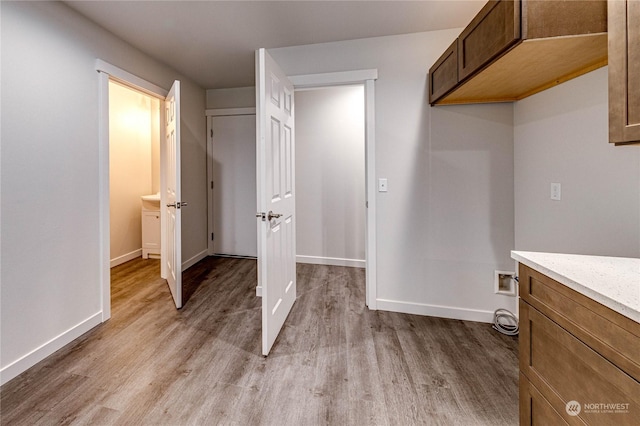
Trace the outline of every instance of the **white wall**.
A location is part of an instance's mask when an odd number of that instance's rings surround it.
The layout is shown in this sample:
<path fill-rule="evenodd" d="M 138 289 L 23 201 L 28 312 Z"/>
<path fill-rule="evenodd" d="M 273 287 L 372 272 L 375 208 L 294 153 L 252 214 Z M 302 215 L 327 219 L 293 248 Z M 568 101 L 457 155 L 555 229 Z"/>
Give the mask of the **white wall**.
<path fill-rule="evenodd" d="M 210 89 L 206 91 L 206 101 L 208 109 L 233 108 L 240 108 L 255 107 L 255 102 L 256 98 L 254 85 L 249 87 L 232 88 L 222 89 Z"/>
<path fill-rule="evenodd" d="M 194 83 L 96 26 L 59 2 L 1 2 L 2 146 L 1 182 L 2 202 L 1 281 L 1 374 L 3 383 L 101 321 L 99 218 L 98 76 L 94 62 L 100 58 L 167 89 L 175 78 L 182 80 L 182 182 L 184 199 L 190 203 L 183 213 L 183 260 L 206 250 L 206 196 L 205 91 Z"/>
<path fill-rule="evenodd" d="M 427 70 L 457 35 L 459 29 L 274 49 L 268 50 L 288 75 L 293 75 L 377 68 L 380 76 L 375 85 L 376 129 L 376 176 L 388 178 L 389 192 L 376 194 L 377 220 L 378 283 L 377 288 L 378 308 L 399 311 L 489 321 L 496 307 L 515 309 L 515 298 L 493 294 L 493 278 L 495 269 L 513 270 L 510 251 L 513 247 L 513 105 L 506 104 L 429 107 L 427 92 Z"/>
<path fill-rule="evenodd" d="M 110 251 L 111 267 L 123 263 L 130 259 L 141 255 L 142 242 L 141 237 L 141 196 L 154 193 L 153 188 L 159 188 L 159 173 L 153 173 L 153 169 L 159 170 L 159 164 L 154 164 L 154 159 L 159 160 L 153 153 L 159 153 L 159 114 L 160 102 L 155 98 L 127 88 L 115 82 L 109 82 L 109 116 L 110 210 Z"/>
<path fill-rule="evenodd" d="M 298 261 L 316 263 L 364 267 L 365 253 L 365 178 L 364 112 L 364 86 L 346 86 L 311 90 L 295 91 L 296 173 L 296 241 Z"/>
<path fill-rule="evenodd" d="M 633 257 L 640 257 L 640 146 L 614 146 L 608 143 L 608 105 L 607 68 L 602 68 L 516 103 L 514 111 L 515 159 L 515 247 L 521 250 Z M 553 181 L 561 184 L 561 201 L 550 200 L 550 185 Z"/>

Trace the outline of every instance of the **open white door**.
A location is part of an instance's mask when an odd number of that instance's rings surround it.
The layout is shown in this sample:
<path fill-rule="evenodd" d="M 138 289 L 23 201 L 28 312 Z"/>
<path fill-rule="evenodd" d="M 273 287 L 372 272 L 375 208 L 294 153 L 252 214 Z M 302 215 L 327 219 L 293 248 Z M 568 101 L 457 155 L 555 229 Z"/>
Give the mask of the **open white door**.
<path fill-rule="evenodd" d="M 263 48 L 256 51 L 256 122 L 257 144 L 257 185 L 258 227 L 258 284 L 262 289 L 262 353 L 267 356 L 296 299 L 296 288 L 295 185 L 294 100 L 294 87 L 277 64 Z"/>
<path fill-rule="evenodd" d="M 181 174 L 180 163 L 180 81 L 175 81 L 165 101 L 165 143 L 161 150 L 162 162 L 165 166 L 165 172 L 161 183 L 163 210 L 164 208 L 165 237 L 162 243 L 165 254 L 165 264 L 163 268 L 175 304 L 178 309 L 182 307 L 181 226 L 181 207 L 186 206 L 186 202 L 181 202 L 181 188 L 180 178 Z"/>

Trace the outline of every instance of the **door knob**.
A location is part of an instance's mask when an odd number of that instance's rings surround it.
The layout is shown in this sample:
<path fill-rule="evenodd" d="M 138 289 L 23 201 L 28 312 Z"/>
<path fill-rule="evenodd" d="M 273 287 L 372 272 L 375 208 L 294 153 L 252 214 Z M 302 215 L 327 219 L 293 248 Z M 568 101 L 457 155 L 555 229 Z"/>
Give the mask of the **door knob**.
<path fill-rule="evenodd" d="M 180 209 L 181 207 L 185 207 L 189 205 L 188 204 L 187 202 L 175 202 L 177 203 L 173 203 L 167 204 L 167 207 L 172 207 Z"/>
<path fill-rule="evenodd" d="M 274 212 L 270 211 L 269 212 L 267 216 L 267 218 L 270 222 L 273 218 L 278 218 L 282 216 L 282 214 L 272 213 Z"/>
<path fill-rule="evenodd" d="M 264 221 L 270 221 L 275 218 L 278 218 L 282 216 L 282 214 L 273 213 L 272 211 L 269 211 L 269 213 L 257 213 L 255 217 L 260 218 Z"/>

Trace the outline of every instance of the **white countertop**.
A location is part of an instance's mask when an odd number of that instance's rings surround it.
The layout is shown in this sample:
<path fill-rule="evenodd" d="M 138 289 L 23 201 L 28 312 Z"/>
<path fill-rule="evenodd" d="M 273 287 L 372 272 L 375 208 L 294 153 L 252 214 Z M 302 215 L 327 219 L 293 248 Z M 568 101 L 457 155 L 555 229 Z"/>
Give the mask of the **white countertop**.
<path fill-rule="evenodd" d="M 517 261 L 524 264 L 582 294 L 635 321 L 640 323 L 640 258 L 626 258 L 535 252 L 511 251 L 511 257 Z"/>
<path fill-rule="evenodd" d="M 145 195 L 141 196 L 142 200 L 149 201 L 154 201 L 159 202 L 160 200 L 160 193 L 155 193 L 157 194 Z"/>

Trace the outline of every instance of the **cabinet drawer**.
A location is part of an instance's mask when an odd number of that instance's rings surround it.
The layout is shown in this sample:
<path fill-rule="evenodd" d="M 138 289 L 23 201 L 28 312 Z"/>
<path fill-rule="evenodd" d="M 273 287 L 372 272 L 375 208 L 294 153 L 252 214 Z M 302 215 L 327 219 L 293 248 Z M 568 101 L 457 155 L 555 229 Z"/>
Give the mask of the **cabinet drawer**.
<path fill-rule="evenodd" d="M 565 421 L 570 424 L 579 424 L 574 416 L 570 416 L 565 409 L 567 402 L 577 401 L 582 407 L 578 418 L 588 424 L 601 425 L 637 425 L 637 421 L 640 417 L 640 383 L 583 343 L 567 331 L 522 300 L 520 306 L 520 370 Z M 616 406 L 604 406 L 604 404 L 621 404 Z"/>
<path fill-rule="evenodd" d="M 518 42 L 521 36 L 520 11 L 520 1 L 498 0 L 490 0 L 461 34 L 458 39 L 458 80 L 461 81 L 486 65 L 503 52 Z"/>
<path fill-rule="evenodd" d="M 443 54 L 434 64 L 429 71 L 429 102 L 432 103 L 436 101 L 452 89 L 458 82 L 458 65 L 457 40 L 455 40 Z"/>
<path fill-rule="evenodd" d="M 561 415 L 556 412 L 547 399 L 543 397 L 540 393 L 522 373 L 520 373 L 519 384 L 520 422 L 520 426 L 526 426 L 539 425 L 543 426 L 562 425 L 568 425 Z"/>
<path fill-rule="evenodd" d="M 552 279 L 520 263 L 519 273 L 520 279 L 520 295 L 523 300 L 547 316 L 591 347 L 596 351 L 617 365 L 628 374 L 640 382 L 640 324 L 635 322 Z"/>

